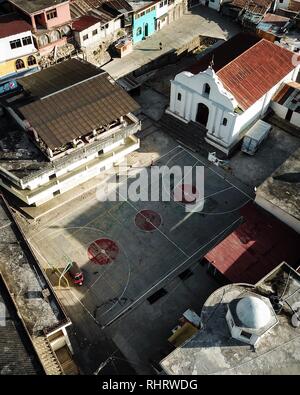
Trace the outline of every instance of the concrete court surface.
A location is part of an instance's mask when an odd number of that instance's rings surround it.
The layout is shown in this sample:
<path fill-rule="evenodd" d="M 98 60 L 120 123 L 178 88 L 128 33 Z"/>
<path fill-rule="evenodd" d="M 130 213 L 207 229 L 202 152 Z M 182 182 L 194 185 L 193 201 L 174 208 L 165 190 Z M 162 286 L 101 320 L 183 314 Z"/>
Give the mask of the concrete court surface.
<path fill-rule="evenodd" d="M 195 274 L 184 283 L 178 280 L 178 275 L 188 267 L 195 265 L 201 256 L 233 227 L 238 224 L 240 217 L 239 210 L 251 197 L 233 182 L 226 179 L 202 158 L 182 148 L 160 131 L 144 138 L 140 152 L 135 153 L 131 159 L 132 171 L 139 171 L 145 162 L 145 154 L 159 158 L 154 164 L 160 166 L 164 165 L 195 166 L 204 164 L 205 183 L 204 188 L 205 202 L 202 213 L 185 213 L 185 204 L 172 200 L 168 202 L 134 202 L 129 200 L 122 202 L 99 202 L 95 194 L 87 201 L 60 209 L 60 215 L 52 216 L 51 222 L 45 218 L 30 231 L 30 242 L 46 272 L 53 266 L 62 269 L 66 263 L 66 256 L 75 261 L 81 266 L 85 276 L 84 286 L 58 291 L 58 295 L 66 308 L 79 336 L 73 335 L 82 365 L 90 364 L 89 372 L 93 371 L 101 361 L 101 345 L 108 338 L 120 349 L 125 357 L 134 362 L 134 366 L 144 372 L 150 372 L 146 369 L 147 361 L 161 352 L 160 344 L 166 344 L 171 330 L 184 310 L 194 305 L 201 306 L 207 297 L 217 286 L 199 266 L 194 267 Z M 157 224 L 155 219 L 149 218 L 155 226 L 150 232 L 140 229 L 135 222 L 136 215 L 142 210 L 151 210 L 157 213 L 161 221 Z M 151 306 L 146 299 L 162 287 L 169 288 L 168 294 Z M 158 146 L 167 146 L 169 150 L 159 157 L 153 149 Z M 175 281 L 176 287 L 176 293 L 172 293 Z M 191 289 L 186 288 L 189 281 Z M 161 309 L 159 303 L 164 304 Z M 102 352 L 106 356 L 110 354 Z"/>
<path fill-rule="evenodd" d="M 117 79 L 133 71 L 166 53 L 172 51 L 177 50 L 183 47 L 196 37 L 201 35 L 221 39 L 227 39 L 236 34 L 241 30 L 235 22 L 213 10 L 203 6 L 193 7 L 193 8 L 179 19 L 134 46 L 133 52 L 121 59 L 116 58 L 104 66 L 102 68 L 110 74 L 113 78 Z M 160 41 L 163 45 L 163 49 L 159 51 L 159 45 Z"/>

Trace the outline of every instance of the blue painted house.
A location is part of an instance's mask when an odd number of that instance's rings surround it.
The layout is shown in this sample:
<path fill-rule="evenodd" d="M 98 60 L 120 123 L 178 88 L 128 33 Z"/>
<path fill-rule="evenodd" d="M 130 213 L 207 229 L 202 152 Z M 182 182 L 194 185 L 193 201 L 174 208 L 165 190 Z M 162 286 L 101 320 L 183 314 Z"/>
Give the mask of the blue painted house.
<path fill-rule="evenodd" d="M 133 16 L 132 39 L 134 45 L 135 44 L 140 41 L 153 34 L 156 30 L 156 1 L 141 1 L 137 2 L 129 2 L 134 11 Z"/>

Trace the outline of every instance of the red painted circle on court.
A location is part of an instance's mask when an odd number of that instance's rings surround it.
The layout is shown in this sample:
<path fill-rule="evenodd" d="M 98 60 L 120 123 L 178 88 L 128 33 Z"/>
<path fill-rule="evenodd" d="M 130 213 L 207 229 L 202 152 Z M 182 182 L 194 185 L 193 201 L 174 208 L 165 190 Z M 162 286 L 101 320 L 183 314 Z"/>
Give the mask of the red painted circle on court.
<path fill-rule="evenodd" d="M 144 231 L 145 231 L 149 232 L 154 230 L 160 226 L 162 221 L 160 214 L 154 211 L 150 210 L 142 210 L 136 214 L 135 219 L 135 225 Z"/>
<path fill-rule="evenodd" d="M 195 186 L 191 184 L 179 184 L 174 188 L 173 192 L 174 196 L 174 200 L 185 204 L 189 204 L 194 202 L 198 199 L 200 195 L 199 192 Z"/>
<path fill-rule="evenodd" d="M 117 244 L 112 240 L 107 238 L 102 238 L 92 242 L 88 248 L 87 252 L 89 260 L 96 264 L 101 265 L 105 265 L 110 263 L 114 260 L 115 260 L 119 252 L 119 248 Z"/>

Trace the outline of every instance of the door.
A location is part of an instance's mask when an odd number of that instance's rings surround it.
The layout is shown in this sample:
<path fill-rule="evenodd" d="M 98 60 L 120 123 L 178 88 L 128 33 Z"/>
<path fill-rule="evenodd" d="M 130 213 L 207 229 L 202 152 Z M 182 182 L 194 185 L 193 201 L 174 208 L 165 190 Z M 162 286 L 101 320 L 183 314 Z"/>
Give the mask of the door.
<path fill-rule="evenodd" d="M 196 121 L 205 127 L 207 126 L 208 117 L 209 115 L 209 111 L 208 107 L 204 104 L 199 102 L 196 117 Z"/>
<path fill-rule="evenodd" d="M 148 35 L 148 23 L 146 23 L 144 27 L 144 36 L 147 37 Z"/>

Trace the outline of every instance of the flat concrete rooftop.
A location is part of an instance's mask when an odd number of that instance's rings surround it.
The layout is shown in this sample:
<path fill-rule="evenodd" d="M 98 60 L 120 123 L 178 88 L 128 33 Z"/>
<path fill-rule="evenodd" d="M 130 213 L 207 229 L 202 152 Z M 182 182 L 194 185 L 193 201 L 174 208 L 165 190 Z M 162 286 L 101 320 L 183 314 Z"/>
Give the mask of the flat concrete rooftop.
<path fill-rule="evenodd" d="M 44 332 L 50 331 L 62 324 L 66 324 L 68 320 L 61 306 L 57 300 L 46 279 L 27 243 L 23 237 L 4 199 L 0 195 L 0 243 L 1 247 L 0 254 L 0 271 L 16 306 L 19 314 L 25 324 L 30 335 L 37 336 Z"/>
<path fill-rule="evenodd" d="M 231 284 L 218 289 L 211 295 L 205 303 L 201 313 L 201 319 L 204 326 L 193 337 L 162 360 L 161 365 L 168 374 L 205 375 L 226 375 L 249 374 L 253 375 L 300 374 L 300 328 L 293 327 L 291 323 L 292 314 L 288 304 L 284 304 L 282 310 L 277 315 L 279 322 L 261 338 L 255 348 L 232 338 L 225 319 L 228 303 L 237 298 L 246 291 L 266 296 L 272 294 L 278 294 L 292 306 L 299 301 L 300 275 L 285 264 L 277 268 L 253 287 L 243 284 Z"/>
<path fill-rule="evenodd" d="M 257 197 L 266 200 L 290 215 L 300 221 L 300 147 L 293 154 L 289 156 L 287 160 L 278 168 L 261 184 L 257 190 Z"/>

